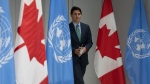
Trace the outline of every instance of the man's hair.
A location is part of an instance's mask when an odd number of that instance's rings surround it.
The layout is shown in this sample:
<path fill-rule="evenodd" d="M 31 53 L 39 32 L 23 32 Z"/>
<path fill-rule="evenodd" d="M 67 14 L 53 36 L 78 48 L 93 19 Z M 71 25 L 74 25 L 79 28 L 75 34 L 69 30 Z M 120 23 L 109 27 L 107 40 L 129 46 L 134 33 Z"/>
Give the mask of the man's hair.
<path fill-rule="evenodd" d="M 82 12 L 80 8 L 76 6 L 73 6 L 70 13 L 72 15 L 74 10 L 79 10 L 82 15 Z"/>

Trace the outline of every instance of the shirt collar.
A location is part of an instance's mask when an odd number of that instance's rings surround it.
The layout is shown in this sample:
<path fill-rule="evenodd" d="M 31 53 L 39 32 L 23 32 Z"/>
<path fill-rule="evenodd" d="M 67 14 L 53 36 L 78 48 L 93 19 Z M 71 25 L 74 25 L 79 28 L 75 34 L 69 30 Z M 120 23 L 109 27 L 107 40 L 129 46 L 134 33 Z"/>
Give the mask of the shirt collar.
<path fill-rule="evenodd" d="M 79 25 L 80 28 L 80 22 L 77 24 L 73 22 L 74 27 L 76 28 L 76 25 Z"/>

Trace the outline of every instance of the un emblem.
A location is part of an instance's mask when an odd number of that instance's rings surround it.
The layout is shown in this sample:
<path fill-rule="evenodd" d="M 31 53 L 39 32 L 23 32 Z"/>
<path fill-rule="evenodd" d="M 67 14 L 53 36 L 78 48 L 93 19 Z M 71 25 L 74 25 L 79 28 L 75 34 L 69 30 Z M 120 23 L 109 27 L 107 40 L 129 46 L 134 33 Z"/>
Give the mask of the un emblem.
<path fill-rule="evenodd" d="M 66 62 L 72 58 L 71 42 L 70 38 L 69 27 L 67 23 L 66 24 L 66 20 L 63 15 L 61 15 L 57 17 L 52 24 L 51 23 L 50 29 L 48 33 L 49 37 L 48 36 L 48 41 L 50 45 L 50 46 L 54 52 L 54 56 L 56 61 L 62 63 Z"/>
<path fill-rule="evenodd" d="M 143 58 L 148 57 L 150 56 L 150 36 L 146 33 L 147 32 L 142 29 L 137 29 L 139 30 L 136 30 L 129 36 L 127 44 L 132 53 L 132 54 L 135 58 L 139 58 L 139 59 Z"/>
<path fill-rule="evenodd" d="M 11 30 L 11 26 L 9 20 L 1 14 L 5 12 L 1 10 L 3 9 L 1 7 L 0 16 L 0 69 L 2 66 L 3 65 L 9 62 L 9 61 L 13 56 L 13 50 L 12 46 L 13 48 L 12 44 L 13 46 L 12 42 L 13 40 L 12 39 L 12 35 L 10 34 L 12 34 Z"/>

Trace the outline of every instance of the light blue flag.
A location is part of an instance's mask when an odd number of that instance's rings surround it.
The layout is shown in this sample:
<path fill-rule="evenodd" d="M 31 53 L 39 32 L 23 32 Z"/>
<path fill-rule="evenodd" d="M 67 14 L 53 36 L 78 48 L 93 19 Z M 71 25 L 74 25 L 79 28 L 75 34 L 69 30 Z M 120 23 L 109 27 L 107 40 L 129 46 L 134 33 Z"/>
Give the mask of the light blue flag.
<path fill-rule="evenodd" d="M 48 28 L 48 33 L 46 46 L 46 50 L 48 65 L 48 73 L 49 83 L 52 84 L 74 84 L 73 70 L 72 57 L 71 41 L 70 36 L 69 24 L 68 19 L 68 15 L 66 3 L 66 0 L 50 0 L 50 6 Z"/>
<path fill-rule="evenodd" d="M 133 14 L 131 20 L 130 28 L 129 29 L 127 42 L 126 57 L 126 62 L 125 67 L 127 71 L 130 81 L 131 79 L 132 84 L 150 84 L 150 38 L 146 16 L 143 3 L 143 0 L 135 0 L 135 6 L 134 4 Z"/>
<path fill-rule="evenodd" d="M 14 62 L 14 53 L 12 33 L 11 20 L 10 15 L 9 4 L 8 0 L 0 0 L 0 84 L 15 84 L 15 77 Z"/>

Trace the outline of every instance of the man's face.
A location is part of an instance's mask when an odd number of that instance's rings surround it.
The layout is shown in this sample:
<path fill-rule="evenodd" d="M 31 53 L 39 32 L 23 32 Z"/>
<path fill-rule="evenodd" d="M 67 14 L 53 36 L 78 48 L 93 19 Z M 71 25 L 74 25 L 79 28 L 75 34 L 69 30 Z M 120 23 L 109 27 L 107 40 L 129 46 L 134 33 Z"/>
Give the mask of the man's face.
<path fill-rule="evenodd" d="M 72 17 L 72 21 L 76 23 L 79 23 L 81 18 L 81 12 L 78 10 L 74 10 L 71 16 Z"/>

